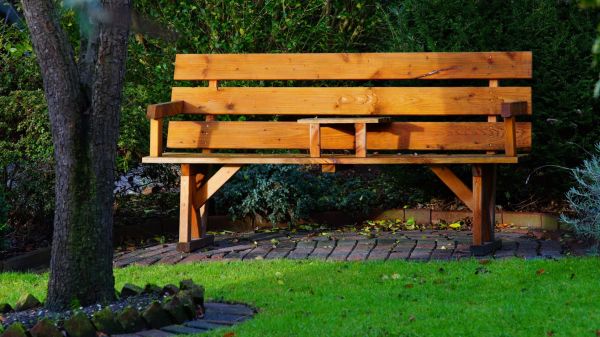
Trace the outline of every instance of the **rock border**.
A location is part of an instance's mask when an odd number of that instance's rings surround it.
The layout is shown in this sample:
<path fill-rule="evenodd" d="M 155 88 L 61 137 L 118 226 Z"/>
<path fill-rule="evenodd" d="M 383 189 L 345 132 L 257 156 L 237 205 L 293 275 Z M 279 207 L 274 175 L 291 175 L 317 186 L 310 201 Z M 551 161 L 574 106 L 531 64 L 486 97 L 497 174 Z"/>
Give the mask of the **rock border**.
<path fill-rule="evenodd" d="M 94 313 L 90 316 L 82 311 L 76 312 L 69 318 L 61 322 L 54 322 L 47 318 L 43 318 L 29 329 L 21 322 L 15 322 L 2 331 L 0 337 L 79 337 L 96 337 L 105 335 L 130 336 L 165 336 L 183 333 L 200 333 L 216 328 L 229 326 L 245 320 L 253 316 L 256 311 L 250 307 L 240 304 L 212 303 L 205 305 L 204 300 L 204 288 L 188 279 L 181 281 L 178 287 L 172 284 L 168 284 L 162 287 L 152 284 L 148 284 L 142 288 L 133 284 L 125 284 L 121 290 L 119 299 L 146 294 L 154 294 L 158 296 L 166 296 L 162 301 L 154 300 L 141 311 L 129 306 L 118 312 L 113 312 L 108 306 Z M 33 309 L 41 307 L 42 303 L 30 294 L 24 294 L 15 305 L 14 311 L 10 304 L 0 304 L 0 319 L 3 314 Z M 211 309 L 209 314 L 205 314 L 207 306 Z"/>

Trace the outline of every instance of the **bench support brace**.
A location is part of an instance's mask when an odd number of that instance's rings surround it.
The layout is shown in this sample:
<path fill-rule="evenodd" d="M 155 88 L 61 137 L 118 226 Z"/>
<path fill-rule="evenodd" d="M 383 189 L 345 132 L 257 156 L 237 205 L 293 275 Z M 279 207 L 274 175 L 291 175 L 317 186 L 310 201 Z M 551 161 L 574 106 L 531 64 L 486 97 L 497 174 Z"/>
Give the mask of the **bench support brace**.
<path fill-rule="evenodd" d="M 472 210 L 473 214 L 472 230 L 473 234 L 473 244 L 471 248 L 472 252 L 476 255 L 484 255 L 500 247 L 502 243 L 494 240 L 495 210 L 496 178 L 496 164 L 485 164 L 483 165 L 473 165 L 472 172 L 472 189 L 468 188 L 447 166 L 441 165 L 431 165 L 430 168 L 447 186 L 452 192 Z"/>
<path fill-rule="evenodd" d="M 243 165 L 226 165 L 222 167 L 208 179 L 208 166 L 204 166 L 187 164 L 182 164 L 181 168 L 180 199 L 179 242 L 177 245 L 177 250 L 183 252 L 189 252 L 212 244 L 215 237 L 206 235 L 207 229 L 207 214 L 206 203 L 212 195 L 220 189 Z"/>

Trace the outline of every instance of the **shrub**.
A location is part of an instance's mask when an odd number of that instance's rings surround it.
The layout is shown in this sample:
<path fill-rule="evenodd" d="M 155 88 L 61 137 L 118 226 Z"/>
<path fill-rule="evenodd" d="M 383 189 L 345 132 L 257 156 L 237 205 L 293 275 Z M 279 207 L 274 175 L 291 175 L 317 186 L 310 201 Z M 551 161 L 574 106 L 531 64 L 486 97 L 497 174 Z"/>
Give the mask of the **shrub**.
<path fill-rule="evenodd" d="M 578 236 L 595 241 L 596 245 L 596 251 L 600 246 L 600 142 L 596 146 L 596 151 L 591 157 L 583 162 L 582 166 L 571 170 L 576 183 L 565 195 L 573 212 L 574 216 L 561 215 L 561 219 L 572 227 L 574 231 Z"/>
<path fill-rule="evenodd" d="M 52 153 L 53 149 L 49 129 L 44 96 L 41 90 L 32 91 L 15 91 L 6 96 L 0 96 L 0 182 L 6 193 L 5 198 L 10 208 L 10 219 L 9 223 L 18 226 L 25 226 L 34 223 L 48 224 L 48 219 L 52 218 L 54 195 L 54 177 Z"/>

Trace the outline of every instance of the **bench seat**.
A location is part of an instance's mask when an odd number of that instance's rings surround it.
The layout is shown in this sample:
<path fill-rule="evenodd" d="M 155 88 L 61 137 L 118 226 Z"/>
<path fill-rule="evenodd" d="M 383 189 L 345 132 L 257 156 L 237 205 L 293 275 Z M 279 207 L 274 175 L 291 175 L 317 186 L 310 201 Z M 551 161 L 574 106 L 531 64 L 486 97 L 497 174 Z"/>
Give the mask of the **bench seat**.
<path fill-rule="evenodd" d="M 165 152 L 159 157 L 147 156 L 142 159 L 142 163 L 179 164 L 298 164 L 302 165 L 313 164 L 368 164 L 372 165 L 389 164 L 516 164 L 522 155 L 512 157 L 501 154 L 490 155 L 486 154 L 400 154 L 396 155 L 382 154 L 370 154 L 365 158 L 360 158 L 353 155 L 325 155 L 316 158 L 303 154 L 244 154 L 222 153 L 189 153 Z"/>

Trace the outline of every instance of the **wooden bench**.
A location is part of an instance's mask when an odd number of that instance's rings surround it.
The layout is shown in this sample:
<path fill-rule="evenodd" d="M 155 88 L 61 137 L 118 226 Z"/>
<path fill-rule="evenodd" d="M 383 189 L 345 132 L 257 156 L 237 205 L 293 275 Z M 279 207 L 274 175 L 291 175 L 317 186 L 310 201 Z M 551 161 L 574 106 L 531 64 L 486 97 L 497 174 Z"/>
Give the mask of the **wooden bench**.
<path fill-rule="evenodd" d="M 209 243 L 213 239 L 206 235 L 207 215 L 205 205 L 208 199 L 245 164 L 281 164 L 322 165 L 323 171 L 333 172 L 336 165 L 395 164 L 426 164 L 472 211 L 473 251 L 478 254 L 497 248 L 499 243 L 494 240 L 496 164 L 517 164 L 520 153 L 531 149 L 531 122 L 515 122 L 516 115 L 531 115 L 531 88 L 524 86 L 500 86 L 500 79 L 530 79 L 532 75 L 532 52 L 469 52 L 462 53 L 263 54 L 176 55 L 174 80 L 207 81 L 208 87 L 173 87 L 171 102 L 148 106 L 150 133 L 150 156 L 143 158 L 143 163 L 181 164 L 181 183 L 179 251 L 191 251 Z M 430 86 L 274 87 L 267 85 L 249 87 L 219 86 L 219 82 L 233 80 L 269 81 L 350 80 L 371 84 L 379 80 L 412 81 L 440 80 Z M 163 144 L 163 120 L 178 114 L 205 114 L 205 121 L 169 121 L 165 147 L 174 152 L 165 152 Z M 468 186 L 447 167 L 453 164 L 472 164 L 472 186 Z M 217 115 L 244 115 L 255 121 L 218 121 Z M 266 121 L 274 118 L 262 115 L 278 116 L 278 121 Z M 263 150 L 287 150 L 274 153 Z"/>

